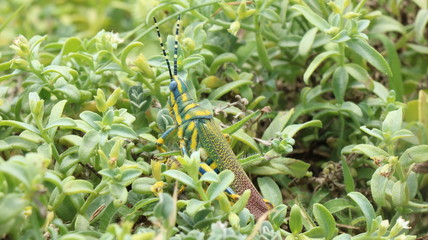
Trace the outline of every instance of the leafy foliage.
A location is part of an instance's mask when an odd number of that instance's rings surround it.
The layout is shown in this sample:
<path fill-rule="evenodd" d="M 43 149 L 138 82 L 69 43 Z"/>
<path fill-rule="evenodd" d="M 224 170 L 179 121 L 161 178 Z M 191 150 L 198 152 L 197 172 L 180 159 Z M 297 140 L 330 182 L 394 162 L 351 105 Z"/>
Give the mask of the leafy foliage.
<path fill-rule="evenodd" d="M 59 5 L 46 1 L 8 1 L 1 6 L 0 72 L 0 237 L 12 239 L 264 239 L 412 239 L 426 235 L 428 138 L 427 56 L 428 52 L 427 39 L 428 5 L 426 1 L 354 1 L 350 0 L 318 1 L 261 0 L 236 2 L 219 0 L 207 1 L 68 1 Z M 199 173 L 199 162 L 205 158 L 203 149 L 188 156 L 179 156 L 176 139 L 166 139 L 169 152 L 159 153 L 155 147 L 156 138 L 174 123 L 167 109 L 169 77 L 151 19 L 156 15 L 162 33 L 171 33 L 178 14 L 182 17 L 183 32 L 179 37 L 178 65 L 180 78 L 188 80 L 190 94 L 213 113 L 225 134 L 230 134 L 230 144 L 245 169 L 258 184 L 260 191 L 275 207 L 264 218 L 255 219 L 245 207 L 251 193 L 247 191 L 234 203 L 224 192 L 235 176 L 231 171 Z M 168 55 L 173 56 L 174 36 L 169 36 L 164 39 Z"/>

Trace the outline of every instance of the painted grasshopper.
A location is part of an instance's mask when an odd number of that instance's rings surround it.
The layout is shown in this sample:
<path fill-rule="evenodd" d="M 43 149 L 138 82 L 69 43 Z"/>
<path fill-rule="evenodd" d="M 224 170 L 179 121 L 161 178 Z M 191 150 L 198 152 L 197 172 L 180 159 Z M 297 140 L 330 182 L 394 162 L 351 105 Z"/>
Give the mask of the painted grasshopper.
<path fill-rule="evenodd" d="M 230 187 L 226 191 L 229 195 L 242 194 L 245 190 L 250 189 L 251 193 L 247 206 L 251 213 L 257 217 L 259 217 L 268 210 L 268 203 L 264 200 L 251 181 L 241 166 L 237 158 L 223 134 L 219 126 L 215 123 L 210 111 L 204 108 L 197 103 L 188 92 L 188 87 L 185 80 L 179 78 L 177 74 L 177 55 L 180 16 L 178 18 L 175 35 L 174 58 L 173 65 L 174 72 L 172 73 L 171 68 L 155 17 L 154 20 L 157 33 L 170 76 L 170 86 L 169 84 L 170 95 L 168 100 L 170 113 L 174 120 L 175 126 L 165 131 L 157 141 L 156 143 L 160 151 L 165 151 L 162 146 L 167 136 L 176 130 L 179 141 L 179 148 L 183 155 L 188 155 L 189 151 L 194 151 L 200 147 L 204 148 L 210 158 L 213 162 L 210 167 L 217 167 L 219 171 L 226 169 L 230 170 L 235 174 L 235 178 Z M 201 174 L 207 170 L 207 164 L 202 163 L 200 169 Z"/>

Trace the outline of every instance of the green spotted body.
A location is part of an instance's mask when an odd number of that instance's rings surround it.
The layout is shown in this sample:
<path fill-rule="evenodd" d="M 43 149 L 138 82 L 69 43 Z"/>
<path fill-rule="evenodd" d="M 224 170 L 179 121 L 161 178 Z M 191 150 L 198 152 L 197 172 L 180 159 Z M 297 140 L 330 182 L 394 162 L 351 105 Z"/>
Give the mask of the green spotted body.
<path fill-rule="evenodd" d="M 231 170 L 235 174 L 235 178 L 230 187 L 240 196 L 245 190 L 249 189 L 251 193 L 247 206 L 251 213 L 259 217 L 268 210 L 268 206 L 243 169 L 218 125 L 214 121 L 213 117 L 209 111 L 198 104 L 188 93 L 188 87 L 185 81 L 181 79 L 177 76 L 177 56 L 179 23 L 177 21 L 177 26 L 174 53 L 174 74 L 172 74 L 167 56 L 160 35 L 158 27 L 156 27 L 164 56 L 170 73 L 171 81 L 169 87 L 170 91 L 169 102 L 170 113 L 174 120 L 175 126 L 169 129 L 158 139 L 157 144 L 160 150 L 165 151 L 162 147 L 165 138 L 170 134 L 176 130 L 180 149 L 183 155 L 188 155 L 189 152 L 194 151 L 202 146 L 208 154 L 209 158 L 213 160 L 220 171 L 227 169 Z"/>
<path fill-rule="evenodd" d="M 228 169 L 235 173 L 235 178 L 230 187 L 239 195 L 241 195 L 247 189 L 251 190 L 251 194 L 247 206 L 251 213 L 258 217 L 268 210 L 267 205 L 243 169 L 227 141 L 223 135 L 220 129 L 212 119 L 204 122 L 198 123 L 198 130 L 200 131 L 202 145 L 209 155 L 216 163 L 220 171 Z"/>

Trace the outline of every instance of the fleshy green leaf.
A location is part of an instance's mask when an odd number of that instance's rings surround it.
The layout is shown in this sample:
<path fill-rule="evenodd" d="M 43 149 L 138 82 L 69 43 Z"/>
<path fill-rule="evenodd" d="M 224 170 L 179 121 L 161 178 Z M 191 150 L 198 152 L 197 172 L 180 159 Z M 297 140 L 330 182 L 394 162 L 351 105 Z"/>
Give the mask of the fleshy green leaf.
<path fill-rule="evenodd" d="M 51 122 L 47 125 L 45 126 L 45 130 L 56 127 L 75 127 L 76 125 L 74 121 L 70 118 L 60 118 Z"/>
<path fill-rule="evenodd" d="M 392 202 L 394 205 L 395 206 L 402 207 L 407 205 L 409 201 L 410 195 L 409 190 L 407 184 L 407 182 L 398 181 L 394 183 L 391 194 Z"/>
<path fill-rule="evenodd" d="M 234 124 L 228 127 L 223 129 L 222 132 L 225 134 L 232 134 L 242 128 L 245 124 L 247 122 L 253 117 L 260 112 L 256 111 L 255 111 Z"/>
<path fill-rule="evenodd" d="M 427 30 L 428 16 L 428 9 L 420 9 L 417 14 L 414 23 L 414 27 L 416 38 L 416 40 L 420 43 L 422 43 L 427 40 L 426 39 L 424 36 L 424 32 L 428 31 Z"/>
<path fill-rule="evenodd" d="M 336 198 L 328 201 L 323 204 L 329 211 L 332 214 L 340 211 L 346 209 L 355 207 L 354 206 L 350 200 L 345 199 L 341 198 Z"/>
<path fill-rule="evenodd" d="M 365 155 L 371 158 L 373 157 L 384 156 L 389 156 L 389 154 L 380 148 L 372 145 L 366 144 L 360 144 L 353 147 L 352 151 L 357 151 L 361 152 Z"/>
<path fill-rule="evenodd" d="M 257 181 L 260 189 L 263 196 L 268 200 L 275 206 L 276 206 L 282 203 L 283 201 L 282 195 L 280 189 L 276 183 L 272 178 L 268 177 L 260 177 L 262 178 L 257 178 Z"/>
<path fill-rule="evenodd" d="M 210 201 L 212 201 L 217 198 L 220 193 L 226 190 L 226 189 L 232 182 L 235 176 L 234 175 L 232 171 L 228 170 L 224 170 L 219 174 L 220 182 L 217 182 L 211 183 L 207 190 L 207 194 Z"/>
<path fill-rule="evenodd" d="M 9 193 L 11 194 L 7 194 L 1 198 L 0 199 L 0 209 L 2 209 L 0 216 L 0 224 L 5 224 L 9 221 L 13 221 L 12 220 L 16 215 L 20 214 L 29 203 L 29 201 L 19 194 L 15 193 Z"/>
<path fill-rule="evenodd" d="M 92 130 L 87 133 L 84 136 L 82 140 L 82 145 L 79 146 L 79 155 L 80 161 L 84 162 L 85 163 L 88 161 L 91 156 L 95 154 L 95 149 L 99 142 L 99 135 L 97 131 L 93 130 Z"/>
<path fill-rule="evenodd" d="M 391 133 L 391 134 L 401 129 L 402 121 L 403 117 L 402 116 L 402 110 L 400 107 L 399 109 L 389 112 L 386 117 L 382 124 L 382 131 Z"/>
<path fill-rule="evenodd" d="M 353 39 L 346 42 L 347 46 L 352 49 L 352 50 L 363 58 L 380 71 L 389 76 L 393 76 L 390 68 L 388 64 L 381 54 L 378 52 L 365 41 L 364 41 L 360 39 Z"/>
<path fill-rule="evenodd" d="M 427 162 L 428 160 L 428 145 L 421 145 L 419 146 L 415 146 L 408 149 L 403 153 L 399 159 L 400 164 L 404 166 L 408 166 L 414 163 L 418 163 Z"/>
<path fill-rule="evenodd" d="M 303 79 L 306 84 L 310 83 L 309 82 L 309 79 L 314 71 L 318 68 L 318 66 L 328 58 L 335 56 L 337 56 L 340 54 L 336 51 L 327 51 L 321 53 L 316 56 L 307 68 L 304 74 Z"/>
<path fill-rule="evenodd" d="M 240 129 L 232 135 L 233 137 L 234 138 L 238 140 L 248 146 L 252 149 L 257 152 L 260 152 L 260 150 L 257 144 L 253 138 L 246 133 L 241 129 Z"/>
<path fill-rule="evenodd" d="M 302 216 L 300 208 L 298 205 L 293 205 L 290 212 L 290 216 L 289 225 L 290 229 L 293 234 L 297 234 L 301 232 L 303 227 L 302 222 Z"/>
<path fill-rule="evenodd" d="M 303 36 L 299 45 L 298 51 L 301 56 L 305 56 L 309 54 L 309 53 L 312 48 L 313 43 L 315 39 L 316 34 L 318 30 L 318 28 L 313 28 L 309 30 Z"/>
<path fill-rule="evenodd" d="M 275 137 L 276 133 L 281 132 L 284 128 L 289 120 L 291 116 L 294 112 L 294 109 L 291 109 L 291 110 L 287 112 L 283 111 L 279 111 L 275 118 L 274 119 L 270 124 L 268 128 L 264 131 L 262 138 L 262 139 L 267 140 L 269 140 Z"/>
<path fill-rule="evenodd" d="M 333 74 L 332 84 L 333 88 L 333 92 L 335 96 L 336 100 L 338 100 L 339 103 L 343 103 L 346 90 L 347 90 L 348 80 L 348 74 L 344 67 L 338 67 Z"/>
<path fill-rule="evenodd" d="M 215 58 L 210 67 L 210 72 L 211 74 L 215 74 L 218 70 L 222 64 L 229 63 L 236 63 L 238 60 L 237 56 L 235 54 L 231 53 L 223 53 L 221 54 Z"/>
<path fill-rule="evenodd" d="M 322 128 L 322 122 L 319 120 L 312 120 L 301 124 L 295 124 L 287 126 L 282 132 L 282 134 L 287 134 L 288 137 L 292 137 L 299 131 L 305 128 L 312 127 Z"/>
<path fill-rule="evenodd" d="M 186 185 L 194 189 L 196 189 L 196 186 L 192 178 L 183 172 L 176 170 L 175 170 L 171 169 L 173 170 L 168 170 L 162 173 L 164 175 L 172 178 L 177 180 Z"/>
<path fill-rule="evenodd" d="M 9 126 L 18 128 L 27 130 L 37 134 L 40 134 L 40 131 L 32 125 L 22 122 L 11 120 L 1 120 L 0 122 L 0 126 Z"/>
<path fill-rule="evenodd" d="M 253 83 L 252 81 L 246 80 L 238 80 L 226 84 L 218 88 L 211 93 L 208 98 L 210 100 L 216 100 L 218 99 L 227 93 L 232 91 L 240 87 L 245 85 L 249 85 Z"/>
<path fill-rule="evenodd" d="M 128 192 L 125 186 L 115 183 L 111 183 L 113 184 L 109 184 L 109 187 L 110 193 L 115 200 L 114 203 L 115 207 L 119 207 L 126 203 L 126 202 L 128 198 Z"/>
<path fill-rule="evenodd" d="M 325 236 L 325 239 L 328 240 L 333 238 L 333 236 L 337 234 L 336 223 L 333 216 L 332 215 L 328 210 L 328 209 L 321 204 L 317 203 L 315 203 L 313 207 L 313 213 L 315 218 L 319 225 L 323 228 Z"/>
<path fill-rule="evenodd" d="M 251 191 L 248 189 L 244 191 L 244 192 L 240 197 L 238 201 L 231 207 L 231 211 L 235 213 L 240 213 L 246 206 L 248 202 L 249 198 L 251 194 Z"/>
<path fill-rule="evenodd" d="M 387 206 L 386 195 L 386 189 L 388 181 L 388 178 L 380 174 L 382 170 L 382 168 L 378 168 L 373 175 L 370 184 L 372 196 L 375 202 L 380 206 Z"/>
<path fill-rule="evenodd" d="M 139 42 L 134 42 L 130 43 L 124 48 L 120 58 L 121 60 L 121 66 L 127 70 L 129 71 L 128 65 L 126 61 L 130 52 L 135 48 L 142 47 L 143 45 L 143 43 Z"/>
<path fill-rule="evenodd" d="M 79 180 L 70 180 L 63 184 L 63 190 L 66 195 L 70 195 L 82 193 L 94 193 L 93 189 L 93 185 L 88 181 L 84 180 L 77 179 Z"/>
<path fill-rule="evenodd" d="M 217 174 L 213 171 L 208 171 L 204 173 L 200 179 L 200 181 L 211 182 L 209 183 L 215 182 L 219 182 L 220 180 Z"/>
<path fill-rule="evenodd" d="M 348 195 L 359 207 L 363 213 L 364 216 L 366 220 L 367 225 L 367 231 L 371 232 L 372 222 L 375 218 L 376 217 L 375 212 L 373 207 L 366 197 L 362 194 L 358 192 L 350 192 L 352 193 L 348 193 Z"/>
<path fill-rule="evenodd" d="M 184 69 L 189 69 L 194 67 L 199 64 L 201 64 L 205 61 L 204 60 L 203 56 L 198 54 L 194 54 L 184 59 L 183 63 Z"/>
<path fill-rule="evenodd" d="M 329 29 L 330 28 L 330 24 L 320 16 L 318 15 L 314 12 L 308 7 L 303 5 L 295 5 L 291 7 L 291 9 L 296 10 L 302 14 L 310 23 L 318 28 L 323 32 Z"/>
<path fill-rule="evenodd" d="M 121 124 L 114 124 L 111 126 L 111 130 L 109 131 L 109 135 L 112 136 L 118 136 L 131 139 L 136 139 L 137 137 L 137 135 L 133 129 L 125 125 Z"/>

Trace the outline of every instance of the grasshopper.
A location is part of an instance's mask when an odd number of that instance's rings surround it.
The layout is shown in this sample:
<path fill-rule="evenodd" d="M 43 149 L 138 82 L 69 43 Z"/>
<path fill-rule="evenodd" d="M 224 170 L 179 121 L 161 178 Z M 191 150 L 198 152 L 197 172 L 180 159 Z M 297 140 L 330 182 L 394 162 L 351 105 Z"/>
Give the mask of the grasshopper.
<path fill-rule="evenodd" d="M 249 200 L 246 206 L 254 216 L 259 217 L 269 209 L 269 202 L 263 199 L 243 169 L 220 128 L 215 122 L 211 112 L 198 104 L 188 92 L 189 88 L 185 80 L 181 79 L 177 74 L 177 56 L 180 16 L 178 16 L 175 34 L 173 68 L 174 72 L 172 73 L 171 68 L 155 17 L 154 20 L 156 29 L 163 55 L 166 62 L 170 77 L 170 82 L 169 87 L 170 93 L 168 101 L 170 114 L 174 120 L 174 126 L 166 130 L 158 139 L 156 143 L 159 150 L 164 152 L 166 150 L 162 147 L 167 136 L 176 130 L 179 141 L 179 147 L 182 154 L 187 156 L 190 151 L 194 151 L 200 147 L 204 148 L 212 162 L 211 167 L 216 167 L 220 171 L 227 169 L 231 170 L 235 174 L 235 178 L 230 187 L 225 191 L 230 195 L 240 195 L 248 188 L 251 192 Z M 201 162 L 200 173 L 207 171 L 208 165 Z"/>

